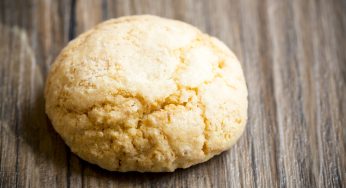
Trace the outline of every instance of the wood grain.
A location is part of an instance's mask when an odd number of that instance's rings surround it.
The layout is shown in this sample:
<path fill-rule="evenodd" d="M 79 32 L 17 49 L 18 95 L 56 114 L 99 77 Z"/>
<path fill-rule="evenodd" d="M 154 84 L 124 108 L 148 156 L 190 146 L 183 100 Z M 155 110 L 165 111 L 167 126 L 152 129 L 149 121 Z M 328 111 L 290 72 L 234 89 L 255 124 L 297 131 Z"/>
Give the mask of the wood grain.
<path fill-rule="evenodd" d="M 0 187 L 346 187 L 346 181 L 346 2 L 341 0 L 217 0 L 213 1 L 203 0 L 99 0 L 64 0 L 60 1 L 46 0 L 1 0 L 0 5 L 0 171 Z M 43 88 L 48 69 L 56 56 L 69 40 L 100 22 L 107 19 L 131 14 L 152 14 L 182 20 L 192 24 L 204 31 L 221 39 L 234 51 L 242 62 L 249 91 L 249 118 L 245 134 L 231 150 L 205 163 L 172 173 L 123 173 L 109 172 L 83 161 L 73 154 L 54 131 L 44 112 Z"/>

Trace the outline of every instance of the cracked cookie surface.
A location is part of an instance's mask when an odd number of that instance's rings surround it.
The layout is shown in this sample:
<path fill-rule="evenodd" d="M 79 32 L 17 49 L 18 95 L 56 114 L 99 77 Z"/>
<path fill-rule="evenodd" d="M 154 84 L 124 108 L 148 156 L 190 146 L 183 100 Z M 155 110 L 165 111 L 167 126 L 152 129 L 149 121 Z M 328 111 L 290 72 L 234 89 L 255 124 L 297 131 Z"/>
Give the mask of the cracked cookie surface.
<path fill-rule="evenodd" d="M 243 132 L 247 117 L 247 90 L 242 70 L 239 62 L 232 52 L 219 40 L 202 33 L 197 29 L 185 23 L 153 16 L 145 15 L 141 16 L 132 16 L 109 20 L 80 35 L 65 47 L 55 61 L 50 70 L 45 87 L 46 112 L 54 127 L 74 153 L 90 162 L 112 171 L 133 171 L 150 172 L 173 171 L 177 168 L 186 168 L 192 165 L 203 162 L 231 147 Z"/>

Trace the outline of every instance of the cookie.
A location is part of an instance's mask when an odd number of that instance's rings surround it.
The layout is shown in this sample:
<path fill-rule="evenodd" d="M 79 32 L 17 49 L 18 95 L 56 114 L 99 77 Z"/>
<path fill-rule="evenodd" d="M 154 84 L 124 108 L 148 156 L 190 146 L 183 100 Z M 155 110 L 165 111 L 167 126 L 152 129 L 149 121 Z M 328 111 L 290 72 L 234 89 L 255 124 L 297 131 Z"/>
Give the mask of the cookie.
<path fill-rule="evenodd" d="M 51 67 L 45 86 L 45 106 L 46 112 L 55 129 L 74 153 L 83 159 L 111 171 L 129 171 L 154 172 L 173 171 L 178 168 L 186 168 L 205 161 L 230 148 L 243 133 L 247 117 L 247 90 L 241 65 L 233 53 L 220 41 L 183 22 L 148 15 L 123 17 L 106 21 L 79 36 L 68 44 L 61 52 Z"/>

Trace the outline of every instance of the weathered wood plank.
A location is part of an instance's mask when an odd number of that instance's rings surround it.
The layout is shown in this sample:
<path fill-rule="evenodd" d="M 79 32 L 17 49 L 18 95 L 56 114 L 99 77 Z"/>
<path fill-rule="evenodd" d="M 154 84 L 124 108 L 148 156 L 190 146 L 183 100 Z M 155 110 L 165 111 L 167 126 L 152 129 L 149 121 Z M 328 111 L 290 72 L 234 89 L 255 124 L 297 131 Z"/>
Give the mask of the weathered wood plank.
<path fill-rule="evenodd" d="M 58 135 L 54 132 L 46 118 L 44 111 L 43 89 L 45 76 L 50 65 L 57 54 L 68 40 L 69 2 L 61 0 L 61 4 L 56 1 L 2 1 L 0 6 L 1 18 L 0 28 L 1 32 L 1 41 L 0 50 L 2 60 L 0 65 L 1 75 L 1 98 L 0 102 L 1 112 L 1 150 L 1 158 L 0 162 L 1 170 L 1 176 L 0 181 L 1 187 L 65 187 L 67 184 L 67 168 L 66 147 Z"/>
<path fill-rule="evenodd" d="M 270 0 L 259 1 L 251 0 L 200 0 L 165 0 L 159 1 L 141 0 L 117 1 L 105 0 L 99 1 L 85 0 L 41 1 L 37 0 L 23 1 L 4 0 L 0 2 L 0 128 L 0 187 L 192 187 L 341 187 L 346 185 L 346 66 L 346 3 L 341 0 L 328 1 Z M 248 126 L 244 135 L 231 150 L 203 164 L 171 173 L 119 173 L 109 172 L 82 160 L 72 154 L 52 128 L 44 113 L 43 87 L 45 78 L 50 65 L 57 54 L 66 43 L 77 35 L 106 19 L 133 14 L 152 14 L 181 20 L 193 24 L 202 30 L 223 40 L 236 54 L 242 62 L 249 91 L 249 112 Z"/>

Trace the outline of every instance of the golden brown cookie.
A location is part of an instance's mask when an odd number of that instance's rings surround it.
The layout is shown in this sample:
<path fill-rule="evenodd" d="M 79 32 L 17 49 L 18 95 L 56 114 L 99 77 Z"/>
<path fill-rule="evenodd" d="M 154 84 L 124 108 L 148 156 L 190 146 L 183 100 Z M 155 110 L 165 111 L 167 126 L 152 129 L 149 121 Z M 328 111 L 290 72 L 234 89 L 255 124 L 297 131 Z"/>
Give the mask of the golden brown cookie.
<path fill-rule="evenodd" d="M 247 116 L 247 90 L 241 66 L 234 54 L 220 41 L 203 33 L 194 27 L 182 22 L 153 16 L 144 15 L 142 16 L 132 16 L 109 20 L 80 35 L 65 47 L 55 61 L 50 70 L 45 89 L 46 111 L 54 127 L 74 153 L 90 162 L 112 171 L 131 171 L 150 172 L 173 171 L 177 168 L 186 168 L 205 161 L 231 147 L 241 135 L 245 127 Z"/>

